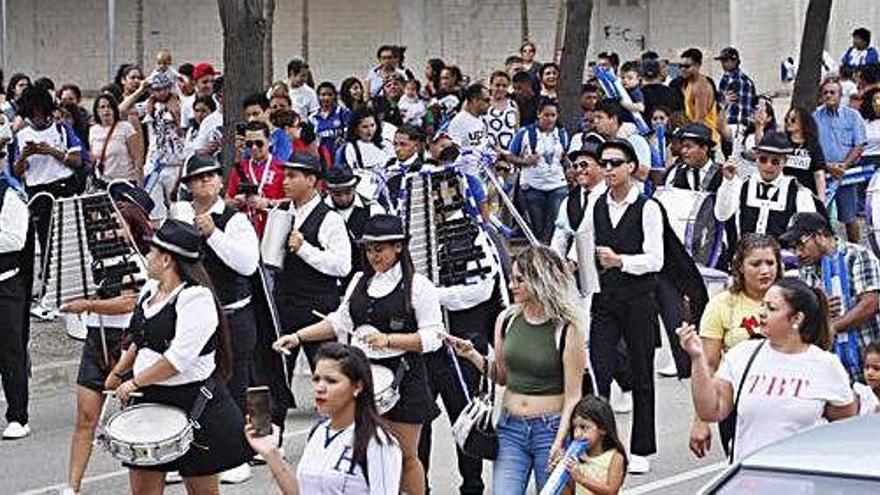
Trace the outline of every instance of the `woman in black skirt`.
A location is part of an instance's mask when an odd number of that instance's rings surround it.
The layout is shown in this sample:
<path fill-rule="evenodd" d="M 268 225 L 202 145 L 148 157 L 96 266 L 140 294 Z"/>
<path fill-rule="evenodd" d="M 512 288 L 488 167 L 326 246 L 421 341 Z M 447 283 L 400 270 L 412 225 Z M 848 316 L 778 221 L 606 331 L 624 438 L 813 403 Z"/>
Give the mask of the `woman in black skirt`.
<path fill-rule="evenodd" d="M 219 493 L 217 473 L 242 464 L 254 455 L 243 436 L 244 418 L 222 382 L 228 377 L 230 360 L 229 340 L 222 311 L 213 294 L 208 277 L 200 261 L 200 236 L 191 225 L 169 218 L 151 240 L 153 248 L 148 257 L 148 273 L 151 279 L 144 287 L 131 319 L 130 330 L 132 342 L 114 369 L 114 376 L 133 370 L 133 378 L 116 387 L 117 396 L 126 404 L 134 391 L 144 394 L 137 402 L 157 403 L 177 407 L 188 413 L 198 423 L 192 444 L 184 456 L 173 462 L 147 468 L 130 466 L 130 486 L 132 493 L 160 493 L 164 487 L 164 476 L 167 471 L 179 471 L 184 480 L 188 493 Z M 205 402 L 203 411 L 199 414 L 193 410 L 197 402 Z"/>
<path fill-rule="evenodd" d="M 403 455 L 402 491 L 412 495 L 425 494 L 424 470 L 416 455 L 422 424 L 435 418 L 439 411 L 429 392 L 425 365 L 422 355 L 440 348 L 443 328 L 442 314 L 436 289 L 426 277 L 415 273 L 406 246 L 406 238 L 401 220 L 393 215 L 374 215 L 365 225 L 362 237 L 368 263 L 363 274 L 356 275 L 349 286 L 344 301 L 336 311 L 320 322 L 301 329 L 276 341 L 273 347 L 292 349 L 304 342 L 332 338 L 334 334 L 346 335 L 364 325 L 370 325 L 379 331 L 353 340 L 352 344 L 365 347 L 367 351 L 381 349 L 406 351 L 402 356 L 371 360 L 371 364 L 388 367 L 395 375 L 402 373 L 399 389 L 400 397 L 392 409 L 383 415 L 391 431 L 398 438 Z"/>

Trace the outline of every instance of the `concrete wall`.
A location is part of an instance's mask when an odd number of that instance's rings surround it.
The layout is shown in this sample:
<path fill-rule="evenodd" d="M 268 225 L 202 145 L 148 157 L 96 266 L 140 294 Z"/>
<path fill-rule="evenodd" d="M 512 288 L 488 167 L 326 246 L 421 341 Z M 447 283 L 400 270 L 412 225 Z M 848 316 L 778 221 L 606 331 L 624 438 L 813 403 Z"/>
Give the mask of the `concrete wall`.
<path fill-rule="evenodd" d="M 425 59 L 436 55 L 456 64 L 472 76 L 483 77 L 501 66 L 505 57 L 518 51 L 521 39 L 519 0 L 310 0 L 309 13 L 310 36 L 309 57 L 317 79 L 338 82 L 352 74 L 363 77 L 375 61 L 376 46 L 385 43 L 407 44 L 407 65 L 420 77 Z M 679 52 L 692 45 L 705 50 L 705 71 L 717 76 L 720 68 L 711 58 L 722 47 L 733 43 L 741 49 L 745 70 L 755 78 L 762 92 L 778 85 L 778 63 L 784 55 L 797 56 L 807 0 L 596 0 L 592 19 L 590 57 L 602 50 L 615 50 L 625 60 L 637 57 L 644 45 L 675 61 Z M 85 88 L 95 89 L 108 81 L 106 55 L 106 0 L 7 0 L 9 31 L 5 75 L 16 71 L 49 76 L 59 82 L 75 81 Z M 144 0 L 144 63 L 150 68 L 156 49 L 172 47 L 176 62 L 209 60 L 222 68 L 222 36 L 215 0 Z M 836 59 L 849 43 L 850 33 L 856 25 L 865 25 L 880 33 L 880 0 L 849 0 L 835 3 L 829 26 L 829 50 Z M 276 79 L 283 77 L 287 60 L 301 54 L 302 0 L 276 0 L 273 49 Z M 532 0 L 528 3 L 530 36 L 537 43 L 539 61 L 552 59 L 559 0 Z M 135 59 L 135 0 L 116 0 L 117 63 Z"/>

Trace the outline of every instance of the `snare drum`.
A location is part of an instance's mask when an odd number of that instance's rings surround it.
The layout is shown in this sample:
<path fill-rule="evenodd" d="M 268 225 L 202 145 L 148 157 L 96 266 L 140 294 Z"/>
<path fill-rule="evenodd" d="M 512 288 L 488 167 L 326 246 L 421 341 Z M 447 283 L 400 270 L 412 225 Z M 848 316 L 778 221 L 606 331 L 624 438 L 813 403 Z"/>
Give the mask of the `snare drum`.
<path fill-rule="evenodd" d="M 184 411 L 175 407 L 152 403 L 145 403 L 132 406 L 112 414 L 102 427 L 98 438 L 106 450 L 115 458 L 135 466 L 156 466 L 174 461 L 186 454 L 193 439 L 193 427 Z"/>
<path fill-rule="evenodd" d="M 725 272 L 719 270 L 699 265 L 697 266 L 706 287 L 709 298 L 711 298 L 717 294 L 727 289 L 730 284 L 730 276 Z"/>
<path fill-rule="evenodd" d="M 394 383 L 394 373 L 388 368 L 381 365 L 371 364 L 371 372 L 373 381 L 374 395 L 376 406 L 380 415 L 384 415 L 394 407 L 400 398 L 400 393 L 398 388 Z"/>
<path fill-rule="evenodd" d="M 668 219 L 673 230 L 695 262 L 708 267 L 715 267 L 722 252 L 722 245 L 724 229 L 721 223 L 716 220 L 714 213 L 715 195 L 711 193 L 664 186 L 657 189 L 654 193 L 653 197 L 662 204 L 667 213 Z"/>

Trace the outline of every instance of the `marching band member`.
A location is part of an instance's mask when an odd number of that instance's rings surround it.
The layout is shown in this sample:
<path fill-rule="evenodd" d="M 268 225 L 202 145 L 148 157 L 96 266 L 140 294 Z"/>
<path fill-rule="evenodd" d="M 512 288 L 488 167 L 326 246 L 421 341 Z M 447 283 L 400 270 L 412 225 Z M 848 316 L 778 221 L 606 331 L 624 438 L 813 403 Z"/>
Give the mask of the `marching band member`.
<path fill-rule="evenodd" d="M 4 322 L 0 326 L 0 378 L 7 403 L 6 418 L 8 423 L 2 434 L 3 439 L 17 439 L 26 437 L 31 432 L 28 423 L 28 380 L 26 320 L 27 316 L 26 299 L 27 292 L 23 273 L 19 273 L 27 238 L 29 215 L 24 188 L 14 177 L 10 176 L 4 157 L 0 177 L 0 314 L 4 314 Z"/>
<path fill-rule="evenodd" d="M 276 348 L 291 348 L 332 338 L 336 335 L 348 334 L 364 325 L 371 325 L 379 331 L 352 340 L 354 344 L 365 345 L 368 349 L 404 351 L 404 356 L 374 360 L 373 364 L 390 368 L 395 373 L 402 373 L 399 389 L 400 397 L 394 407 L 384 415 L 390 429 L 399 440 L 403 455 L 402 493 L 425 494 L 425 481 L 423 467 L 417 455 L 417 448 L 423 423 L 434 419 L 439 412 L 431 398 L 423 354 L 437 350 L 442 345 L 438 332 L 444 328 L 437 290 L 427 278 L 414 272 L 407 247 L 402 221 L 398 217 L 381 214 L 369 218 L 361 240 L 365 243 L 368 265 L 362 275 L 354 278 L 341 305 L 324 320 L 301 328 L 292 334 L 282 337 L 274 344 Z"/>
<path fill-rule="evenodd" d="M 290 207 L 294 217 L 282 270 L 275 277 L 274 295 L 277 304 L 282 331 L 288 333 L 321 320 L 312 312 L 329 313 L 339 305 L 339 283 L 351 270 L 351 247 L 345 222 L 341 216 L 324 203 L 317 189 L 317 184 L 323 174 L 318 157 L 304 152 L 296 152 L 284 166 L 284 186 L 286 197 L 292 201 Z M 273 413 L 273 422 L 283 428 L 287 409 L 293 405 L 282 391 L 286 384 L 277 383 L 271 388 L 276 407 Z M 315 352 L 322 342 L 308 342 L 303 348 L 313 371 Z M 293 356 L 287 360 L 290 373 L 296 360 Z"/>
<path fill-rule="evenodd" d="M 712 160 L 712 151 L 716 145 L 712 138 L 712 130 L 700 123 L 691 123 L 686 125 L 678 132 L 676 137 L 681 141 L 681 159 L 679 163 L 668 170 L 665 179 L 665 185 L 673 187 L 697 191 L 717 192 L 722 182 L 722 176 L 719 165 Z"/>
<path fill-rule="evenodd" d="M 419 170 L 424 162 L 422 156 L 425 139 L 424 133 L 418 128 L 405 123 L 396 130 L 393 141 L 395 157 L 389 160 L 381 172 L 382 176 L 377 178 L 375 170 L 374 175 L 377 181 L 384 181 L 386 186 L 377 188 L 374 200 L 389 212 L 396 212 L 399 206 L 398 200 L 403 178 L 406 173 Z"/>
<path fill-rule="evenodd" d="M 853 382 L 865 382 L 863 373 L 865 348 L 871 343 L 880 340 L 880 310 L 878 306 L 880 299 L 880 260 L 865 246 L 840 240 L 836 237 L 826 219 L 818 213 L 802 213 L 795 216 L 793 226 L 779 238 L 782 242 L 794 248 L 798 256 L 801 279 L 813 288 L 823 288 L 828 292 L 831 322 L 831 331 L 834 336 L 833 352 L 837 354 Z M 834 293 L 823 284 L 838 272 L 843 285 L 842 290 L 848 289 L 848 293 Z"/>
<path fill-rule="evenodd" d="M 369 199 L 358 193 L 356 189 L 361 177 L 353 173 L 349 166 L 342 164 L 328 169 L 325 175 L 328 193 L 324 201 L 330 208 L 340 214 L 345 222 L 352 245 L 352 267 L 350 275 L 342 281 L 341 289 L 343 292 L 354 273 L 363 271 L 363 251 L 359 242 L 365 225 L 371 215 L 382 213 L 381 207 Z"/>
<path fill-rule="evenodd" d="M 274 426 L 272 435 L 257 437 L 252 426 L 247 426 L 246 435 L 251 446 L 265 458 L 278 486 L 284 495 L 323 493 L 348 493 L 382 495 L 399 493 L 402 459 L 400 447 L 379 416 L 374 398 L 375 385 L 370 378 L 371 368 L 363 352 L 359 349 L 336 342 L 322 344 L 317 352 L 315 377 L 313 384 L 318 412 L 327 417 L 312 429 L 294 474 L 288 467 L 277 448 L 279 429 Z"/>
<path fill-rule="evenodd" d="M 715 207 L 715 217 L 726 225 L 728 251 L 731 251 L 740 235 L 747 233 L 766 234 L 777 237 L 784 233 L 794 215 L 801 212 L 815 212 L 816 208 L 810 191 L 799 185 L 793 177 L 783 175 L 782 171 L 786 164 L 787 156 L 791 151 L 791 146 L 784 134 L 767 131 L 754 149 L 759 173 L 753 174 L 744 181 L 738 176 L 736 161 L 729 158 L 722 168 L 724 178 L 718 190 Z"/>
<path fill-rule="evenodd" d="M 620 370 L 617 347 L 621 339 L 625 342 L 630 356 L 634 405 L 633 426 L 630 443 L 629 472 L 643 473 L 651 469 L 647 456 L 656 453 L 653 362 L 655 344 L 659 338 L 658 311 L 655 293 L 657 276 L 664 264 L 664 227 L 661 207 L 641 194 L 633 176 L 638 169 L 638 156 L 628 140 L 614 138 L 600 144 L 600 164 L 604 167 L 608 191 L 590 203 L 584 219 L 596 248 L 597 287 L 585 288 L 593 294 L 592 317 L 589 346 L 591 360 L 600 396 L 609 397 L 611 380 Z"/>
<path fill-rule="evenodd" d="M 114 389 L 122 403 L 128 403 L 134 391 L 144 394 L 137 402 L 171 405 L 186 411 L 200 426 L 195 432 L 193 444 L 184 456 L 172 462 L 150 467 L 130 467 L 130 488 L 133 493 L 159 493 L 163 491 L 165 472 L 177 470 L 184 479 L 188 493 L 220 493 L 216 474 L 243 464 L 254 455 L 243 435 L 244 417 L 222 382 L 229 374 L 232 359 L 229 336 L 222 307 L 212 292 L 210 279 L 200 260 L 204 240 L 192 225 L 168 218 L 150 241 L 153 248 L 147 258 L 147 268 L 150 279 L 143 288 L 131 319 L 130 330 L 133 341 L 104 383 L 108 389 Z M 120 384 L 118 377 L 133 369 L 133 377 Z"/>
<path fill-rule="evenodd" d="M 252 289 L 249 277 L 255 273 L 259 260 L 259 246 L 255 229 L 246 216 L 226 204 L 220 195 L 222 188 L 221 166 L 212 156 L 195 154 L 188 159 L 181 180 L 191 193 L 195 227 L 202 239 L 203 265 L 211 280 L 215 294 L 223 309 L 227 322 L 231 339 L 233 363 L 232 375 L 228 384 L 229 392 L 242 411 L 246 411 L 246 390 L 250 381 L 250 373 L 257 336 L 257 329 L 253 306 L 251 302 Z M 221 481 L 228 483 L 239 483 L 251 478 L 250 467 L 245 463 L 234 470 L 221 475 Z"/>
<path fill-rule="evenodd" d="M 118 361 L 122 352 L 123 343 L 129 334 L 127 330 L 137 301 L 137 293 L 127 289 L 117 296 L 105 298 L 77 299 L 63 305 L 59 311 L 74 314 L 83 314 L 88 333 L 83 346 L 77 378 L 76 407 L 76 423 L 71 442 L 67 484 L 62 495 L 73 495 L 79 492 L 83 476 L 90 457 L 95 431 L 105 398 L 102 392 L 110 371 Z M 153 236 L 149 215 L 155 205 L 147 192 L 126 182 L 113 184 L 109 191 L 116 202 L 125 225 L 123 229 L 128 240 L 136 246 L 139 253 L 148 253 L 151 245 L 145 240 Z M 101 285 L 117 282 L 104 280 Z M 121 381 L 124 377 L 118 375 L 115 379 Z"/>

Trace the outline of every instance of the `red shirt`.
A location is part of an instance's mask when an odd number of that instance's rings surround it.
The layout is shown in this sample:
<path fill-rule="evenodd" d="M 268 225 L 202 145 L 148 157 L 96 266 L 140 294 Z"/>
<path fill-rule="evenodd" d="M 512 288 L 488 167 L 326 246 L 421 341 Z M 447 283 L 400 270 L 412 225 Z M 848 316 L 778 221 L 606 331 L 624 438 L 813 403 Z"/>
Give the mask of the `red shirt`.
<path fill-rule="evenodd" d="M 241 162 L 240 167 L 233 167 L 229 175 L 226 196 L 233 199 L 238 193 L 239 185 L 243 182 L 239 173 L 243 172 L 246 177 L 245 182 L 258 185 L 258 194 L 262 197 L 272 200 L 276 200 L 285 198 L 283 186 L 284 177 L 282 161 L 270 155 L 268 168 L 264 162 L 254 164 L 250 159 Z M 262 237 L 267 215 L 266 211 L 253 209 L 246 206 L 241 210 L 248 216 L 254 226 L 258 236 Z"/>

